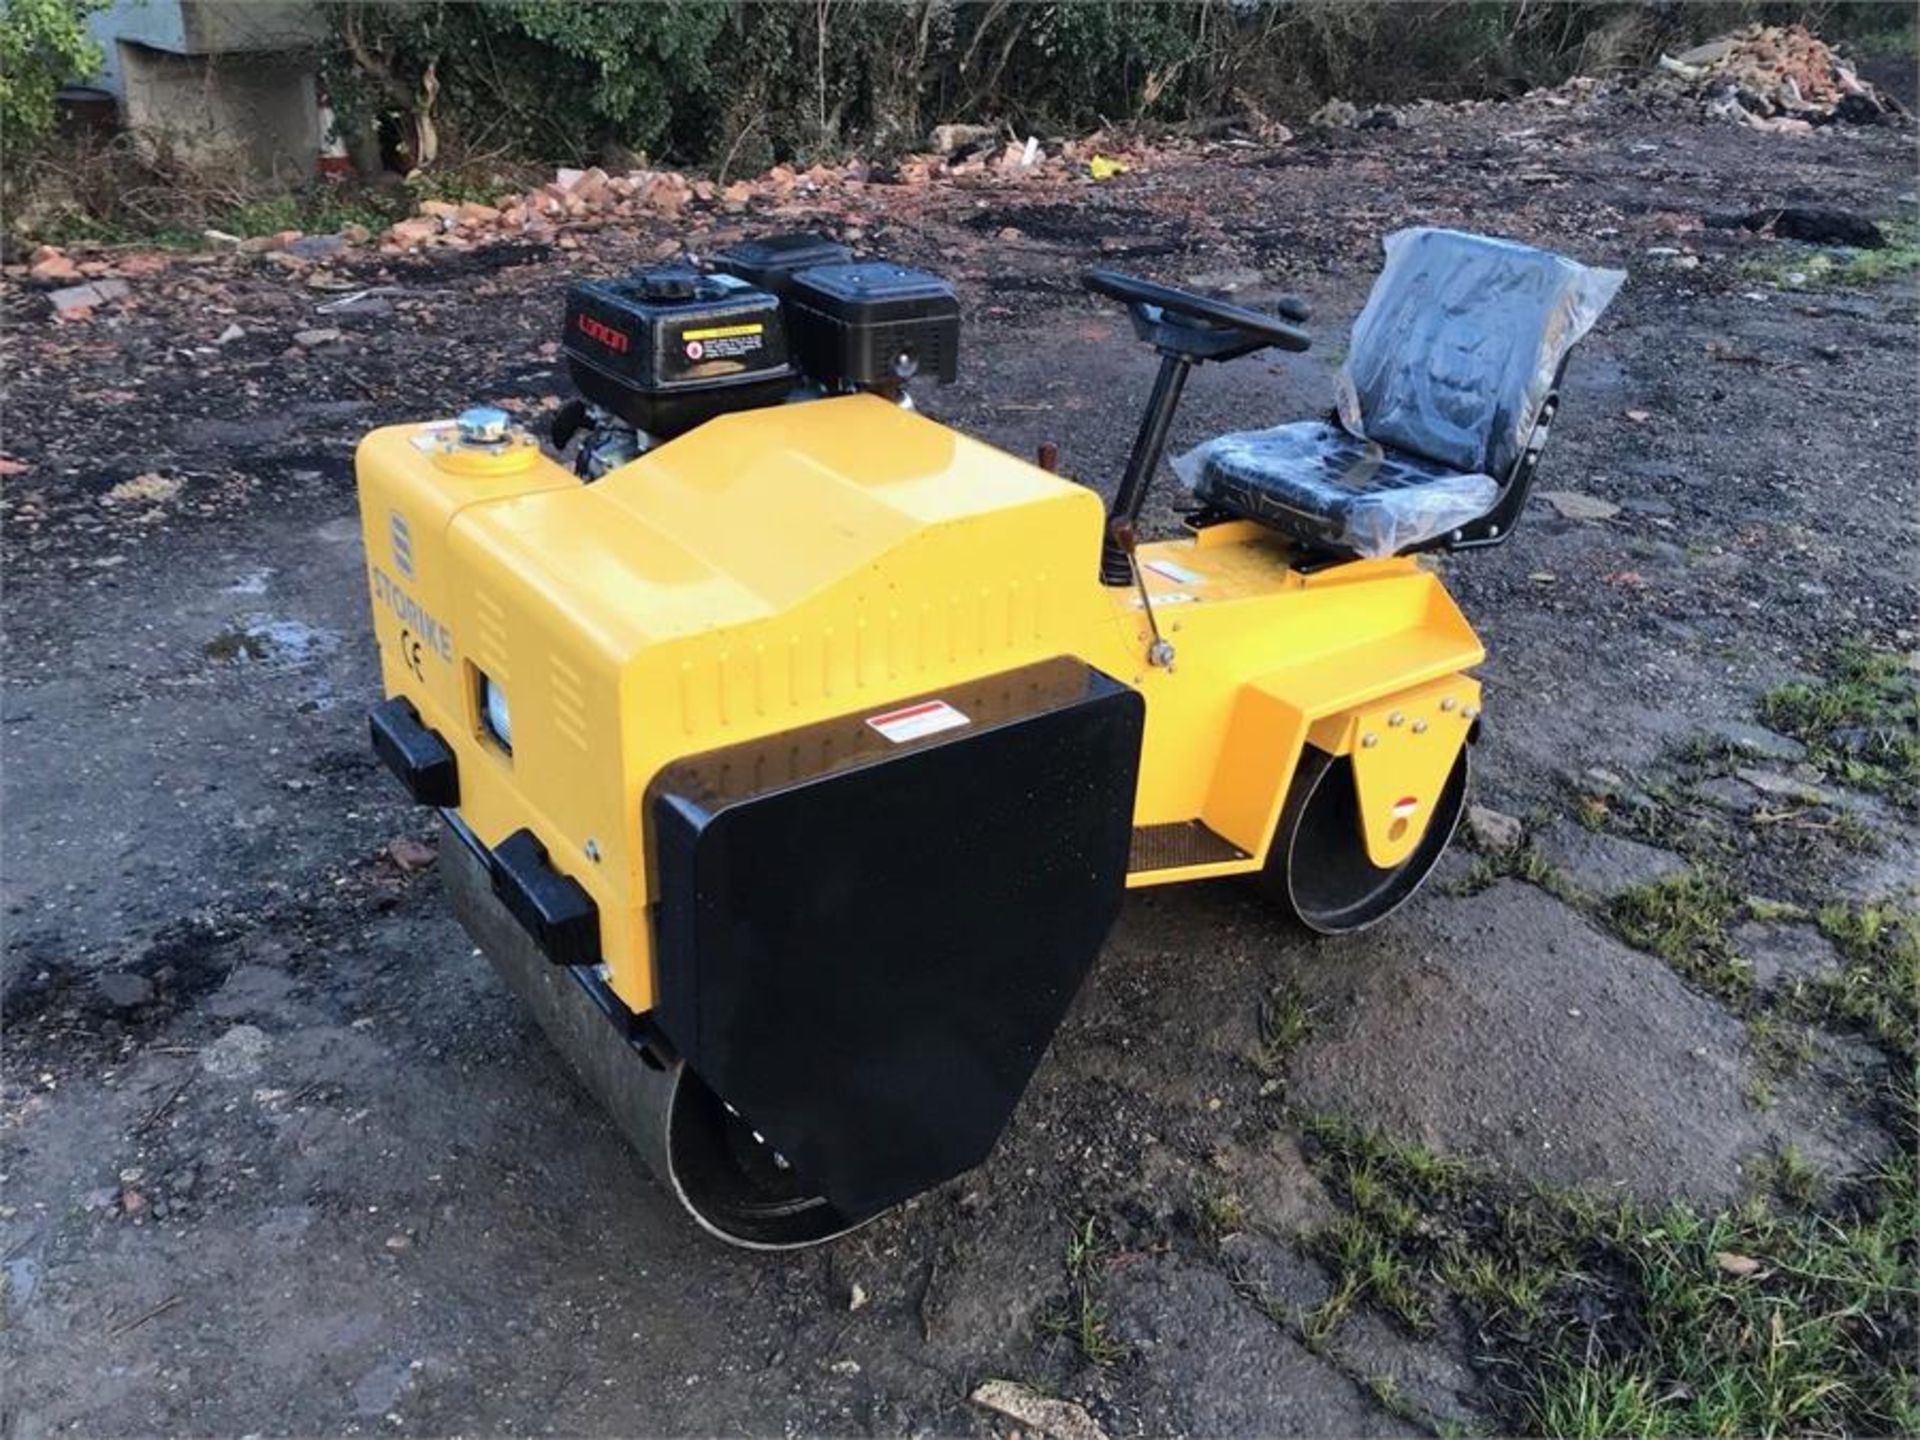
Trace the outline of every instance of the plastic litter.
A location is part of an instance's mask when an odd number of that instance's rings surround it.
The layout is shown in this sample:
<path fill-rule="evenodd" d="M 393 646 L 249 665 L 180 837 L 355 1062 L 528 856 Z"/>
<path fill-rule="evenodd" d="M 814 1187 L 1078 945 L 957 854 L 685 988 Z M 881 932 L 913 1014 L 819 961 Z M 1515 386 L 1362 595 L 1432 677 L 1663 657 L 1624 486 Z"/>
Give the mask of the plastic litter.
<path fill-rule="evenodd" d="M 1088 162 L 1089 176 L 1095 181 L 1104 181 L 1117 174 L 1129 172 L 1130 166 L 1125 163 L 1096 153 Z"/>

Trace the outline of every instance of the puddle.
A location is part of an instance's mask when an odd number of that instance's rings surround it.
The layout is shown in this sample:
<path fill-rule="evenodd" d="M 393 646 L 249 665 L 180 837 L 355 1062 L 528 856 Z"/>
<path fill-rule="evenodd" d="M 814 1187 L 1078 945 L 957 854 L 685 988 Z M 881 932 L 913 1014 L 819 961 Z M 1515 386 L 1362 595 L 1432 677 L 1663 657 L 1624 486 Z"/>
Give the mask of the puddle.
<path fill-rule="evenodd" d="M 39 1260 L 28 1256 L 17 1256 L 5 1261 L 0 1270 L 6 1282 L 6 1300 L 9 1311 L 24 1308 L 31 1300 L 38 1286 L 40 1271 Z"/>
<path fill-rule="evenodd" d="M 255 616 L 241 621 L 216 634 L 204 647 L 204 653 L 214 661 L 227 664 L 256 664 L 278 670 L 300 669 L 318 662 L 337 650 L 341 638 L 336 632 L 295 620 Z"/>

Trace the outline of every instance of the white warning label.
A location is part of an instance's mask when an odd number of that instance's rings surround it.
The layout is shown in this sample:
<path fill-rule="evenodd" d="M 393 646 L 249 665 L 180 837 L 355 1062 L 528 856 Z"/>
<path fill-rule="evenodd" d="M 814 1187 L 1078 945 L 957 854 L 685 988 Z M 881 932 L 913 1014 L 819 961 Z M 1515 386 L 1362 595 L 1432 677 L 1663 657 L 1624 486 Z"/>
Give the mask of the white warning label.
<path fill-rule="evenodd" d="M 1145 562 L 1145 567 L 1179 584 L 1188 585 L 1200 583 L 1203 578 L 1200 574 L 1172 561 L 1161 559 L 1152 559 Z"/>
<path fill-rule="evenodd" d="M 933 700 L 866 718 L 866 723 L 894 744 L 904 743 L 947 730 L 962 727 L 971 723 L 967 716 L 944 701 Z"/>

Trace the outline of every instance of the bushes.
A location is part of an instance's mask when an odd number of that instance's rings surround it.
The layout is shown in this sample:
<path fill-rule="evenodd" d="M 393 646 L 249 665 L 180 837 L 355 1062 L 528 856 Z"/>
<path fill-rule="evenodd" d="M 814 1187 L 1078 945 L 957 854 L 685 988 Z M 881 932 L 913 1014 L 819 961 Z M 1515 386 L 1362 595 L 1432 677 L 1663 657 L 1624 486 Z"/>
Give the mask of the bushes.
<path fill-rule="evenodd" d="M 658 4 L 577 5 L 563 0 L 506 0 L 488 5 L 416 0 L 401 4 L 346 3 L 334 7 L 342 44 L 333 59 L 334 93 L 363 115 L 425 110 L 466 149 L 584 162 L 621 149 L 734 168 L 916 145 L 934 122 L 1000 120 L 1025 133 L 1089 129 L 1103 124 L 1208 118 L 1253 107 L 1302 114 L 1332 93 L 1363 103 L 1510 94 L 1578 72 L 1642 66 L 1655 54 L 1755 19 L 1808 19 L 1844 30 L 1861 28 L 1856 13 L 1829 3 L 1764 4 L 1749 0 L 1653 7 L 1616 0 L 1533 7 L 1496 0 L 1293 0 L 1286 4 L 1244 0 L 1022 0 L 671 0 Z"/>
<path fill-rule="evenodd" d="M 10 149 L 39 138 L 51 130 L 55 117 L 55 94 L 63 83 L 91 75 L 101 64 L 100 48 L 91 41 L 86 28 L 86 17 L 103 6 L 106 0 L 8 0 L 0 9 L 0 134 Z"/>

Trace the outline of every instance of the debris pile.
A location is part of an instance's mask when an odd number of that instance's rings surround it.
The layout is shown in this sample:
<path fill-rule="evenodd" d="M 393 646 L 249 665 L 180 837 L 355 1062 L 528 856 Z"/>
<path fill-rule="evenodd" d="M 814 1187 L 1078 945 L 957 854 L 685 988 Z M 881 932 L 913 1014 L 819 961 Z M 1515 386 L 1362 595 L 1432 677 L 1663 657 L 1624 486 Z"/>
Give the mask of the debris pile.
<path fill-rule="evenodd" d="M 761 176 L 724 183 L 671 171 L 636 170 L 614 175 L 600 168 L 559 170 L 552 182 L 487 203 L 428 200 L 378 238 L 384 254 L 436 247 L 461 249 L 505 237 L 566 245 L 565 230 L 646 217 L 676 219 L 693 204 L 730 214 L 835 194 L 851 200 L 871 185 L 919 186 L 946 179 L 1106 178 L 1116 164 L 1096 152 L 1093 141 L 1044 144 L 1036 137 L 1003 140 L 999 131 L 985 126 L 941 125 L 929 136 L 929 149 L 885 165 L 858 161 L 841 166 L 816 165 L 804 170 L 780 163 Z"/>
<path fill-rule="evenodd" d="M 582 249 L 596 230 L 647 229 L 683 220 L 696 230 L 751 213 L 768 220 L 828 225 L 850 244 L 904 191 L 936 185 L 995 186 L 1019 181 L 1048 186 L 1105 181 L 1151 159 L 1138 140 L 1102 133 L 1080 139 L 1044 140 L 991 127 L 953 124 L 934 128 L 923 151 L 895 160 L 805 168 L 778 163 L 761 175 L 726 182 L 667 170 L 636 169 L 618 175 L 601 168 L 562 168 L 546 183 L 485 201 L 428 198 L 382 232 L 352 223 L 333 234 L 308 235 L 296 229 L 245 237 L 214 229 L 203 230 L 201 262 L 223 253 L 255 257 L 260 264 L 285 270 L 317 289 L 352 287 L 328 268 L 363 255 L 395 256 L 427 250 L 468 251 L 504 242 Z M 83 321 L 129 297 L 121 278 L 144 276 L 166 267 L 171 258 L 156 252 L 71 255 L 58 246 L 40 245 L 24 263 L 4 265 L 0 274 L 32 281 L 58 320 Z M 682 250 L 684 234 L 661 244 L 662 256 Z"/>
<path fill-rule="evenodd" d="M 1709 116 L 1776 133 L 1809 133 L 1815 125 L 1839 121 L 1864 124 L 1896 122 L 1906 117 L 1901 105 L 1858 77 L 1850 65 L 1804 26 L 1750 26 L 1675 56 L 1661 55 L 1647 88 L 1696 104 Z"/>

